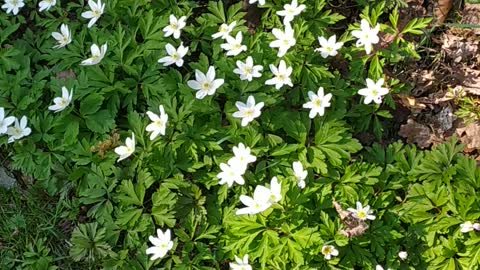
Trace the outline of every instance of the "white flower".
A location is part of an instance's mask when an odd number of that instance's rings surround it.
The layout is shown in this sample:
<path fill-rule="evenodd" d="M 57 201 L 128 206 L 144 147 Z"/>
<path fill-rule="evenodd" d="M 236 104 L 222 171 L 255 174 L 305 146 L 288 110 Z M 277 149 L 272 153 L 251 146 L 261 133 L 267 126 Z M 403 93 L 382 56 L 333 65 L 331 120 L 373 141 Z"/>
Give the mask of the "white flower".
<path fill-rule="evenodd" d="M 248 254 L 246 254 L 243 258 L 243 260 L 238 257 L 235 254 L 235 259 L 236 263 L 230 263 L 230 269 L 233 270 L 252 270 L 252 268 L 248 262 Z"/>
<path fill-rule="evenodd" d="M 275 28 L 272 30 L 272 34 L 276 37 L 277 40 L 271 42 L 269 45 L 272 48 L 278 48 L 279 50 L 277 56 L 277 57 L 281 57 L 285 55 L 289 48 L 290 48 L 296 44 L 296 41 L 294 35 L 294 31 L 289 23 L 285 25 L 285 30 L 283 31 L 279 29 Z"/>
<path fill-rule="evenodd" d="M 337 51 L 342 47 L 344 43 L 342 42 L 336 42 L 336 36 L 334 35 L 327 40 L 327 39 L 323 37 L 319 37 L 318 40 L 321 47 L 316 49 L 315 48 L 315 52 L 320 52 L 322 57 L 325 58 L 329 56 L 336 56 L 338 52 Z"/>
<path fill-rule="evenodd" d="M 321 251 L 324 256 L 324 257 L 326 260 L 330 260 L 332 257 L 333 256 L 338 256 L 339 252 L 338 251 L 334 246 L 330 245 L 324 245 Z"/>
<path fill-rule="evenodd" d="M 273 177 L 271 180 L 270 185 L 270 191 L 271 193 L 269 198 L 269 202 L 272 204 L 279 202 L 282 198 L 281 191 L 281 183 L 278 182 L 277 177 Z"/>
<path fill-rule="evenodd" d="M 305 186 L 305 180 L 308 174 L 308 171 L 303 169 L 302 163 L 298 161 L 294 162 L 293 162 L 292 166 L 293 166 L 294 175 L 297 180 L 297 184 L 299 187 L 303 189 Z"/>
<path fill-rule="evenodd" d="M 243 51 L 246 51 L 247 49 L 246 45 L 242 45 L 243 37 L 242 32 L 238 32 L 235 38 L 228 36 L 226 38 L 226 42 L 228 43 L 220 44 L 221 48 L 227 51 L 226 55 L 229 56 L 235 56 L 239 54 Z"/>
<path fill-rule="evenodd" d="M 285 4 L 284 6 L 284 10 L 280 11 L 276 11 L 277 15 L 284 17 L 283 24 L 287 24 L 293 20 L 295 16 L 299 15 L 306 7 L 305 5 L 298 5 L 297 0 L 292 0 L 292 4 Z"/>
<path fill-rule="evenodd" d="M 72 100 L 73 93 L 73 89 L 70 90 L 70 94 L 65 86 L 63 87 L 62 88 L 62 96 L 60 97 L 56 97 L 52 100 L 55 104 L 48 107 L 48 109 L 55 112 L 59 112 L 63 110 L 69 105 Z"/>
<path fill-rule="evenodd" d="M 367 87 L 359 90 L 358 93 L 359 94 L 365 97 L 364 100 L 364 104 L 368 104 L 372 102 L 373 101 L 379 105 L 382 101 L 382 96 L 386 95 L 390 91 L 386 88 L 382 87 L 384 83 L 384 79 L 382 78 L 375 82 L 368 78 L 366 79 Z"/>
<path fill-rule="evenodd" d="M 15 123 L 16 118 L 12 116 L 5 117 L 5 112 L 3 107 L 0 107 L 0 134 L 4 134 L 7 133 L 8 128 L 14 121 Z"/>
<path fill-rule="evenodd" d="M 247 169 L 248 163 L 234 156 L 235 157 L 230 158 L 227 163 L 230 167 L 231 168 L 235 170 L 239 175 L 243 176 Z"/>
<path fill-rule="evenodd" d="M 478 223 L 473 223 L 470 221 L 468 221 L 460 225 L 461 231 L 463 233 L 467 233 L 474 230 L 480 230 L 480 224 Z"/>
<path fill-rule="evenodd" d="M 309 117 L 313 118 L 318 114 L 319 116 L 323 116 L 325 112 L 325 107 L 330 107 L 330 101 L 332 97 L 331 93 L 324 95 L 324 91 L 323 87 L 320 87 L 317 92 L 317 94 L 311 91 L 308 92 L 309 99 L 311 100 L 304 104 L 303 103 L 303 108 L 311 109 L 310 110 Z"/>
<path fill-rule="evenodd" d="M 361 30 L 356 30 L 352 31 L 352 35 L 358 39 L 356 43 L 356 47 L 359 47 L 364 46 L 365 48 L 366 54 L 370 54 L 370 53 L 372 49 L 372 44 L 376 44 L 380 41 L 379 40 L 378 34 L 380 26 L 378 23 L 374 28 L 370 28 L 370 26 L 367 20 L 363 19 L 361 21 Z"/>
<path fill-rule="evenodd" d="M 169 44 L 166 44 L 165 49 L 169 56 L 164 57 L 158 60 L 159 63 L 163 63 L 163 66 L 168 66 L 172 64 L 176 64 L 179 67 L 183 66 L 184 62 L 183 58 L 187 53 L 189 48 L 188 47 L 184 47 L 182 42 L 177 50 L 173 45 Z"/>
<path fill-rule="evenodd" d="M 149 241 L 154 245 L 146 250 L 146 254 L 153 254 L 153 256 L 149 259 L 152 260 L 152 261 L 165 256 L 167 252 L 173 248 L 173 242 L 171 239 L 171 234 L 169 229 L 167 229 L 164 234 L 161 229 L 157 229 L 157 237 L 151 236 L 149 236 Z"/>
<path fill-rule="evenodd" d="M 380 265 L 376 265 L 376 266 L 375 270 L 384 270 L 384 268 Z M 390 268 L 386 269 L 389 270 L 393 270 Z"/>
<path fill-rule="evenodd" d="M 53 6 L 56 5 L 56 0 L 44 0 L 39 2 L 39 12 L 41 12 L 45 10 L 49 11 L 48 10 Z"/>
<path fill-rule="evenodd" d="M 260 213 L 268 209 L 271 205 L 270 198 L 271 194 L 271 190 L 263 186 L 259 185 L 255 187 L 253 198 L 245 195 L 240 195 L 240 201 L 247 207 L 236 210 L 236 215 L 244 215 L 248 214 L 252 215 L 255 214 Z"/>
<path fill-rule="evenodd" d="M 215 79 L 215 68 L 212 66 L 210 66 L 206 75 L 202 72 L 198 70 L 195 70 L 195 80 L 189 80 L 187 83 L 188 86 L 194 90 L 197 91 L 196 96 L 197 99 L 203 99 L 207 95 L 213 95 L 220 86 L 224 84 L 224 79 Z"/>
<path fill-rule="evenodd" d="M 265 82 L 266 85 L 274 85 L 277 90 L 281 88 L 282 86 L 287 85 L 291 87 L 293 87 L 292 80 L 291 82 L 290 76 L 293 70 L 291 66 L 287 68 L 286 64 L 284 60 L 281 60 L 279 64 L 278 68 L 271 64 L 269 66 L 271 71 L 275 76 L 274 78 L 270 79 Z"/>
<path fill-rule="evenodd" d="M 6 13 L 12 13 L 13 15 L 17 15 L 20 9 L 25 6 L 24 1 L 22 0 L 5 0 L 5 5 L 4 3 L 1 7 L 2 9 L 6 9 Z"/>
<path fill-rule="evenodd" d="M 400 251 L 398 254 L 399 258 L 402 260 L 403 260 L 407 259 L 408 255 L 409 254 L 405 251 Z"/>
<path fill-rule="evenodd" d="M 351 212 L 355 218 L 362 220 L 375 220 L 376 216 L 372 215 L 373 211 L 371 210 L 369 205 L 363 207 L 361 203 L 357 201 L 356 204 L 356 209 L 350 208 L 347 209 L 347 211 Z"/>
<path fill-rule="evenodd" d="M 20 121 L 20 124 L 17 118 L 15 118 L 15 123 L 13 127 L 12 126 L 8 127 L 7 131 L 7 135 L 9 135 L 8 143 L 14 142 L 14 141 L 19 139 L 25 136 L 27 136 L 31 133 L 31 129 L 27 127 L 27 120 L 26 116 L 23 116 Z"/>
<path fill-rule="evenodd" d="M 226 39 L 230 34 L 234 27 L 235 27 L 237 23 L 238 22 L 234 21 L 230 24 L 223 23 L 219 28 L 218 32 L 212 35 L 212 38 L 215 39 L 219 38 L 224 39 Z"/>
<path fill-rule="evenodd" d="M 230 187 L 232 186 L 235 181 L 238 185 L 243 185 L 245 182 L 242 175 L 244 171 L 243 166 L 243 164 L 238 164 L 229 162 L 229 164 L 228 165 L 224 163 L 220 163 L 220 168 L 222 171 L 221 173 L 217 174 L 217 178 L 221 179 L 220 180 L 219 184 L 227 184 L 229 188 Z M 240 168 L 238 167 L 241 166 Z"/>
<path fill-rule="evenodd" d="M 101 46 L 101 50 L 96 44 L 92 44 L 91 48 L 91 52 L 92 56 L 91 57 L 87 59 L 82 61 L 80 65 L 94 65 L 100 63 L 101 61 L 104 57 L 106 53 L 107 47 L 107 43 L 106 43 Z"/>
<path fill-rule="evenodd" d="M 59 44 L 53 47 L 54 48 L 60 48 L 65 46 L 71 43 L 72 39 L 71 34 L 67 25 L 66 24 L 62 24 L 60 28 L 60 33 L 58 32 L 52 32 L 52 37 L 55 38 L 58 43 Z"/>
<path fill-rule="evenodd" d="M 256 161 L 256 157 L 251 154 L 251 150 L 249 147 L 245 147 L 244 143 L 239 143 L 239 145 L 233 147 L 233 152 L 235 156 L 229 161 L 229 165 L 231 163 L 235 163 L 242 164 L 246 167 L 248 164 Z"/>
<path fill-rule="evenodd" d="M 158 115 L 150 111 L 146 111 L 148 116 L 152 122 L 146 127 L 146 131 L 151 132 L 150 136 L 150 140 L 154 140 L 159 134 L 164 135 L 165 135 L 166 124 L 167 124 L 168 119 L 168 115 L 165 113 L 163 105 L 159 106 L 160 115 Z"/>
<path fill-rule="evenodd" d="M 174 39 L 179 39 L 181 34 L 181 30 L 186 26 L 186 16 L 183 16 L 178 19 L 172 14 L 169 18 L 169 25 L 163 28 L 163 32 L 165 32 L 165 37 L 171 36 L 173 34 Z"/>
<path fill-rule="evenodd" d="M 120 156 L 117 162 L 119 162 L 125 159 L 135 152 L 135 136 L 133 132 L 132 133 L 132 138 L 127 137 L 127 138 L 125 142 L 125 146 L 120 146 L 115 148 L 114 151 Z"/>
<path fill-rule="evenodd" d="M 252 81 L 253 77 L 257 78 L 262 76 L 261 71 L 263 70 L 263 66 L 259 65 L 254 65 L 252 56 L 248 56 L 245 63 L 241 61 L 236 61 L 237 68 L 232 71 L 236 74 L 239 74 L 241 80 L 245 80 Z"/>
<path fill-rule="evenodd" d="M 91 28 L 96 22 L 104 12 L 105 7 L 105 3 L 104 2 L 103 4 L 101 0 L 98 0 L 96 4 L 93 0 L 88 0 L 88 4 L 91 10 L 82 13 L 81 16 L 86 19 L 90 19 L 89 23 L 88 24 L 88 28 Z"/>
<path fill-rule="evenodd" d="M 259 5 L 265 5 L 265 0 L 258 0 Z M 257 2 L 257 0 L 249 0 L 249 4 L 252 4 Z"/>
<path fill-rule="evenodd" d="M 255 100 L 253 96 L 249 96 L 246 104 L 242 102 L 238 101 L 235 104 L 239 111 L 233 113 L 233 117 L 238 118 L 242 118 L 241 126 L 246 126 L 253 120 L 261 115 L 261 110 L 264 106 L 264 102 L 260 102 L 257 104 L 255 104 Z"/>

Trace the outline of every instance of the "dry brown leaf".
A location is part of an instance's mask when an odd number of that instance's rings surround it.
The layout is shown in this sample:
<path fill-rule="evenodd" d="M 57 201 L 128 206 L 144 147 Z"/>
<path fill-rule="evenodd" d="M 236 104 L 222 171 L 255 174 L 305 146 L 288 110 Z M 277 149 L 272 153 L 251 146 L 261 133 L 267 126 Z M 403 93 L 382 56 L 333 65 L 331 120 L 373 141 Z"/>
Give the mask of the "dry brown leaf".
<path fill-rule="evenodd" d="M 472 4 L 466 3 L 462 13 L 462 18 L 461 23 L 466 24 L 476 25 L 480 25 L 480 4 Z M 474 28 L 468 30 L 470 31 L 477 35 L 480 35 L 480 28 Z"/>
<path fill-rule="evenodd" d="M 407 139 L 407 143 L 415 143 L 419 147 L 423 149 L 429 147 L 433 142 L 433 138 L 434 136 L 430 128 L 422 124 L 418 123 L 412 119 L 409 119 L 406 124 L 402 125 L 400 128 L 399 135 Z"/>
<path fill-rule="evenodd" d="M 453 31 L 449 31 L 443 35 L 443 40 L 442 49 L 445 53 L 446 57 L 453 60 L 455 63 L 466 62 L 470 62 L 471 60 L 475 60 L 475 58 L 479 49 L 479 40 L 471 40 L 465 37 L 462 33 L 458 33 L 452 30 Z"/>
<path fill-rule="evenodd" d="M 338 204 L 334 199 L 333 202 L 334 207 L 338 213 L 342 222 L 342 224 L 347 228 L 344 230 L 340 230 L 340 233 L 350 238 L 362 235 L 369 227 L 369 226 L 365 221 L 358 219 L 353 216 L 351 212 L 343 210 L 343 209 L 340 204 Z"/>
<path fill-rule="evenodd" d="M 428 70 L 422 69 L 424 70 L 417 70 L 411 73 L 411 79 L 413 79 L 414 87 L 416 87 L 412 90 L 412 94 L 415 96 L 420 96 L 431 91 L 436 88 L 437 84 L 438 84 L 438 80 L 435 79 L 434 73 L 432 70 Z"/>
<path fill-rule="evenodd" d="M 480 95 L 480 72 L 479 70 L 475 70 L 467 67 L 464 67 L 463 72 L 464 70 L 463 85 L 465 92 L 476 95 Z"/>
<path fill-rule="evenodd" d="M 66 80 L 70 78 L 74 80 L 76 79 L 76 74 L 72 71 L 74 70 L 70 69 L 69 70 L 57 73 L 56 77 L 59 79 L 61 79 Z"/>
<path fill-rule="evenodd" d="M 435 17 L 437 20 L 439 24 L 443 24 L 447 17 L 449 13 L 453 6 L 453 0 L 438 0 L 435 9 L 434 14 L 435 12 Z"/>
<path fill-rule="evenodd" d="M 475 122 L 476 123 L 472 123 L 465 127 L 459 128 L 456 129 L 456 133 L 460 136 L 460 139 L 463 144 L 465 144 L 465 147 L 464 151 L 468 153 L 468 152 L 472 152 L 476 150 L 480 150 L 480 124 Z"/>
<path fill-rule="evenodd" d="M 427 106 L 423 103 L 418 101 L 421 99 L 416 99 L 415 97 L 404 95 L 398 95 L 398 101 L 402 106 L 406 108 L 414 115 L 418 114 L 423 110 L 427 108 Z"/>

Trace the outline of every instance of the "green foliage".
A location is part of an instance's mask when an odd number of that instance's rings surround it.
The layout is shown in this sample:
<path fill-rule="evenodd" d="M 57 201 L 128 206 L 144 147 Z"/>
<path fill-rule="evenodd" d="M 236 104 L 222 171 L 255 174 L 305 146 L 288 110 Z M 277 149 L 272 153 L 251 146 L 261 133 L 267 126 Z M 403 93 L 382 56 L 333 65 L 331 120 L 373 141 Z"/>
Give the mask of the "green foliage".
<path fill-rule="evenodd" d="M 9 145 L 7 135 L 0 137 L 0 145 L 11 157 L 13 169 L 35 178 L 36 186 L 59 199 L 57 210 L 35 221 L 22 211 L 1 211 L 1 243 L 8 242 L 7 249 L 0 249 L 0 269 L 226 269 L 235 256 L 249 255 L 249 261 L 255 269 L 372 269 L 378 264 L 395 269 L 475 269 L 480 259 L 478 233 L 460 234 L 459 224 L 480 219 L 478 196 L 480 173 L 474 161 L 461 155 L 462 148 L 455 140 L 426 152 L 398 143 L 385 146 L 377 144 L 364 148 L 354 135 L 367 131 L 382 140 L 387 135 L 395 103 L 391 96 L 409 87 L 385 75 L 384 69 L 407 59 L 418 58 L 415 47 L 405 36 L 422 34 L 430 19 L 415 19 L 399 30 L 399 7 L 402 1 L 357 1 L 360 18 L 348 18 L 340 14 L 335 1 L 299 1 L 308 6 L 292 23 L 297 44 L 281 59 L 293 67 L 291 78 L 294 86 L 278 89 L 264 83 L 274 75 L 267 69 L 271 65 L 278 66 L 277 49 L 269 47 L 273 28 L 284 29 L 282 18 L 276 14 L 288 1 L 267 1 L 255 21 L 240 1 L 153 1 L 114 0 L 106 2 L 106 11 L 92 28 L 87 28 L 81 13 L 89 8 L 73 2 L 58 4 L 49 11 L 39 13 L 32 1 L 16 16 L 0 12 L 0 105 L 8 115 L 27 116 L 31 134 Z M 221 47 L 224 41 L 211 38 L 221 24 L 234 22 L 238 23 L 233 33 L 242 32 L 249 56 L 264 69 L 262 77 L 250 81 L 240 80 L 233 71 L 238 60 L 245 60 L 247 53 L 227 58 Z M 275 176 L 281 184 L 281 199 L 261 214 L 237 216 L 235 210 L 242 207 L 241 195 L 253 194 L 256 186 L 268 183 Z M 220 164 L 227 164 L 239 142 L 248 147 L 256 158 L 243 175 L 245 185 L 219 185 Z M 370 206 L 377 219 L 365 223 L 370 227 L 351 239 L 341 232 L 349 226 L 334 207 L 335 201 L 344 209 L 354 207 L 357 202 Z M 211 65 L 224 83 L 214 94 L 198 100 L 187 82 L 194 79 L 196 70 L 206 73 Z M 392 39 L 376 44 L 367 56 L 363 47 L 357 47 L 351 32 L 359 29 L 361 17 Z M 162 258 L 152 261 L 146 252 L 157 229 L 172 231 L 173 248 Z M 367 78 L 377 81 L 383 78 L 389 91 L 381 104 L 364 104 L 357 91 L 365 86 Z M 264 104 L 260 116 L 245 127 L 233 115 L 238 101 L 245 102 L 250 95 Z M 312 118 L 303 106 L 320 87 L 333 96 L 324 115 Z M 160 65 L 158 59 L 166 56 L 165 45 L 170 43 L 177 47 L 182 43 L 190 48 L 182 67 Z M 344 44 L 335 57 L 324 58 L 316 50 L 319 36 L 330 37 L 335 33 Z M 169 23 L 169 14 L 188 17 L 181 41 L 164 36 L 162 29 Z M 148 129 L 151 113 L 159 114 L 161 104 L 168 116 L 165 133 L 151 141 Z M 73 101 L 62 111 L 56 113 L 46 110 L 63 86 L 73 90 Z M 55 49 L 51 35 L 63 23 L 69 24 L 74 40 L 64 48 Z M 106 57 L 97 65 L 81 67 L 80 62 L 89 57 L 90 45 L 107 43 Z M 135 149 L 129 157 L 119 161 L 115 150 L 135 133 Z M 301 189 L 291 165 L 298 160 L 308 172 L 305 189 Z M 323 245 L 334 245 L 340 252 L 328 261 L 322 254 Z M 66 220 L 74 224 L 74 228 L 61 235 L 55 233 L 59 224 Z M 2 240 L 16 232 L 34 236 Z M 398 259 L 398 251 L 408 251 L 409 257 L 404 261 Z M 38 210 L 38 200 L 33 203 L 28 199 L 28 210 Z M 40 226 L 46 222 L 49 226 L 46 234 Z"/>

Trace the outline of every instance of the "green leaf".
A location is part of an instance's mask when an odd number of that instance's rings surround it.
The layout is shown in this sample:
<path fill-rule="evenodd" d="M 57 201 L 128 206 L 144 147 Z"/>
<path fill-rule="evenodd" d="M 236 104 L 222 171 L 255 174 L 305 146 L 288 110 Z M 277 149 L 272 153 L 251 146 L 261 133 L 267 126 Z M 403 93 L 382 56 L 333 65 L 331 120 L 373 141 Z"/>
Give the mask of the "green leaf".
<path fill-rule="evenodd" d="M 152 195 L 152 204 L 153 202 L 152 214 L 158 226 L 162 227 L 166 225 L 169 227 L 174 227 L 176 222 L 174 217 L 175 212 L 173 208 L 177 200 L 176 194 L 172 192 L 168 189 L 162 186 Z"/>
<path fill-rule="evenodd" d="M 284 145 L 274 148 L 272 154 L 271 152 L 271 156 L 280 156 L 287 155 L 295 151 L 296 151 L 302 147 L 304 146 L 297 144 L 284 144 Z"/>
<path fill-rule="evenodd" d="M 85 117 L 87 127 L 92 131 L 96 133 L 106 133 L 113 129 L 115 126 L 115 121 L 112 116 L 108 110 L 101 110 L 96 113 Z"/>
<path fill-rule="evenodd" d="M 132 205 L 142 206 L 143 204 L 144 197 L 145 193 L 145 188 L 143 184 L 144 183 L 137 183 L 134 188 L 134 186 L 133 182 L 129 180 L 123 180 L 120 186 L 119 187 L 119 194 L 117 197 L 122 205 L 128 206 L 134 204 Z"/>
<path fill-rule="evenodd" d="M 80 104 L 80 113 L 84 116 L 90 115 L 98 111 L 103 102 L 104 98 L 102 95 L 96 93 L 92 93 L 82 100 Z"/>
<path fill-rule="evenodd" d="M 63 137 L 63 141 L 65 145 L 70 145 L 78 142 L 79 127 L 79 123 L 76 121 L 70 121 L 67 125 L 65 129 L 65 132 Z"/>

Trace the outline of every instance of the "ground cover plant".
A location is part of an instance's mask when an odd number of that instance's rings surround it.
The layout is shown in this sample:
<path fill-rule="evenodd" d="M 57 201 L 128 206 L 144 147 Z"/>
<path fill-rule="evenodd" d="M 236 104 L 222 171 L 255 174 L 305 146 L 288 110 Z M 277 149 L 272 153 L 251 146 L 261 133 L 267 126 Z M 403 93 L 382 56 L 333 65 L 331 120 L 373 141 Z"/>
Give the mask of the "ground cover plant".
<path fill-rule="evenodd" d="M 412 89 L 410 85 L 386 73 L 387 68 L 420 58 L 418 41 L 431 26 L 432 18 L 405 18 L 401 16 L 402 1 L 352 1 L 353 17 L 342 16 L 337 1 L 320 0 L 178 1 L 169 0 L 41 1 L 4 0 L 0 14 L 0 144 L 10 169 L 20 175 L 32 177 L 35 188 L 28 192 L 2 189 L 0 200 L 0 269 L 478 269 L 480 264 L 480 171 L 475 160 L 462 154 L 463 145 L 454 137 L 425 151 L 393 139 L 394 115 L 398 105 L 395 97 Z M 357 134 L 369 134 L 374 142 L 362 143 Z"/>

